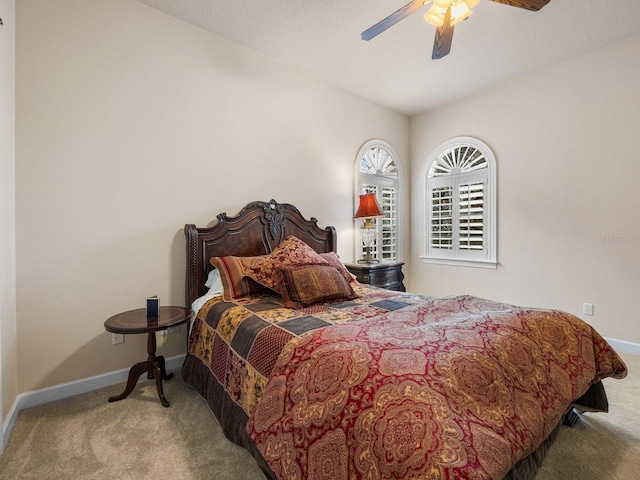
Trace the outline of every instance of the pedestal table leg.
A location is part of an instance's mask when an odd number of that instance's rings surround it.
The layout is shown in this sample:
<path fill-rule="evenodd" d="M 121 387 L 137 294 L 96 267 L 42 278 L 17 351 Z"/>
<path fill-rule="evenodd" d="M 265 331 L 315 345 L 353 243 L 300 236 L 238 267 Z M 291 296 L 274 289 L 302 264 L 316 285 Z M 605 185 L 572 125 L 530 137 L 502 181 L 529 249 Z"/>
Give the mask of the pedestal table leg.
<path fill-rule="evenodd" d="M 108 398 L 109 402 L 119 401 L 127 397 L 133 390 L 140 376 L 147 371 L 147 379 L 155 379 L 156 386 L 159 398 L 163 406 L 168 407 L 171 405 L 164 396 L 162 381 L 167 380 L 173 377 L 173 373 L 167 374 L 166 371 L 165 360 L 163 356 L 156 357 L 155 353 L 156 349 L 156 341 L 155 332 L 149 332 L 147 346 L 148 357 L 147 361 L 137 363 L 130 368 L 127 384 L 123 393 Z"/>

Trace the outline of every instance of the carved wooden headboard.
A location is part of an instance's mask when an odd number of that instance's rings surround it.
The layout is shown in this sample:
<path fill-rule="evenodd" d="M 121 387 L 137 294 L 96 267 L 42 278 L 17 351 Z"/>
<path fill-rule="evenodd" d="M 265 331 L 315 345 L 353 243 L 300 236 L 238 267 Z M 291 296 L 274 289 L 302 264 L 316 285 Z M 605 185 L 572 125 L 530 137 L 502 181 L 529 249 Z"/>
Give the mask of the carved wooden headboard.
<path fill-rule="evenodd" d="M 224 213 L 217 215 L 218 223 L 211 227 L 199 228 L 192 224 L 185 224 L 185 233 L 187 240 L 186 300 L 188 305 L 206 292 L 205 284 L 209 271 L 213 268 L 208 259 L 215 256 L 252 256 L 268 254 L 283 240 L 290 235 L 296 236 L 320 253 L 336 250 L 336 232 L 334 227 L 329 226 L 323 229 L 318 227 L 316 218 L 305 219 L 296 207 L 287 203 L 280 204 L 273 199 L 268 202 L 255 201 L 248 204 L 233 218 Z"/>

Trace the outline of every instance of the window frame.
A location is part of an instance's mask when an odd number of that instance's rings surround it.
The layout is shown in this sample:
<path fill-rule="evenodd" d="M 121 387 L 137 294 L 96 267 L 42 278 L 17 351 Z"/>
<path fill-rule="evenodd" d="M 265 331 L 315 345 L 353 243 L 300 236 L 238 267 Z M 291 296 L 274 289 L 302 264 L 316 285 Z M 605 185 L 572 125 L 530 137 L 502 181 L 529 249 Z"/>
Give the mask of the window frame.
<path fill-rule="evenodd" d="M 395 258 L 382 258 L 382 249 L 378 246 L 383 244 L 383 221 L 390 217 L 376 218 L 376 240 L 373 245 L 371 251 L 372 256 L 380 262 L 391 261 L 401 261 L 402 255 L 401 230 L 402 206 L 401 183 L 401 169 L 398 155 L 388 143 L 378 139 L 374 139 L 365 143 L 358 152 L 355 163 L 354 202 L 354 213 L 358 207 L 360 194 L 370 192 L 365 190 L 366 185 L 374 185 L 380 206 L 385 210 L 385 204 L 381 195 L 382 188 L 395 188 L 395 237 L 396 251 Z M 388 176 L 361 171 L 361 162 L 364 155 L 373 148 L 380 148 L 386 151 L 393 162 L 397 174 L 395 178 Z M 364 248 L 361 236 L 360 220 L 354 219 L 354 241 L 355 261 L 360 260 L 364 254 Z"/>
<path fill-rule="evenodd" d="M 421 201 L 422 211 L 421 220 L 423 224 L 421 230 L 421 261 L 425 263 L 497 269 L 497 221 L 496 162 L 494 154 L 488 145 L 476 138 L 464 136 L 460 136 L 447 140 L 434 149 L 426 159 L 421 176 Z M 459 212 L 460 203 L 459 190 L 460 184 L 476 184 L 483 183 L 483 248 L 481 252 L 460 248 L 457 240 L 460 229 Z M 432 187 L 448 187 L 452 188 L 453 203 L 451 227 L 452 231 L 452 246 L 450 250 L 432 248 L 432 233 L 431 226 L 434 219 L 430 194 Z M 480 151 L 486 160 L 487 168 L 466 172 L 457 172 L 446 175 L 429 177 L 432 166 L 437 162 L 442 154 L 458 146 L 470 146 Z"/>

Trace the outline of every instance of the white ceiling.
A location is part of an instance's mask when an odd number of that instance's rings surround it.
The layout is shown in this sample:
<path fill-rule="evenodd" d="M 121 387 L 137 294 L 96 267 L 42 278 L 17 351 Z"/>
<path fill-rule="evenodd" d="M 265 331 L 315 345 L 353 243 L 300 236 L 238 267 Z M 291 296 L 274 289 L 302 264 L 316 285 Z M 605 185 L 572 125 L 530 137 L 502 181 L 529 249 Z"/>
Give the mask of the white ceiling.
<path fill-rule="evenodd" d="M 640 0 L 553 0 L 539 12 L 533 12 L 484 0 L 477 5 L 470 19 L 456 26 L 451 53 L 440 60 L 430 60 L 435 28 L 422 19 L 427 7 L 405 19 L 369 42 L 360 40 L 360 33 L 405 4 L 407 0 L 137 0 L 145 4 L 246 47 L 266 57 L 316 79 L 341 88 L 407 115 L 419 113 L 470 94 L 633 36 L 640 34 Z M 640 62 L 640 51 L 638 56 L 628 61 Z"/>

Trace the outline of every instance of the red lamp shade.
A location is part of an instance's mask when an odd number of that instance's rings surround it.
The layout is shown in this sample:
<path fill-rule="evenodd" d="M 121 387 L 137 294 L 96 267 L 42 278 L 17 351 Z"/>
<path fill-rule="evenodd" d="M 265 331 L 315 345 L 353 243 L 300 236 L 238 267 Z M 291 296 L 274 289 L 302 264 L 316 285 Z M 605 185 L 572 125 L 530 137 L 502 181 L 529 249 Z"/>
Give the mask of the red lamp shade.
<path fill-rule="evenodd" d="M 357 211 L 354 216 L 354 218 L 370 218 L 383 217 L 384 215 L 378 202 L 376 195 L 373 193 L 369 193 L 367 194 L 363 194 L 359 196 L 359 205 Z"/>

